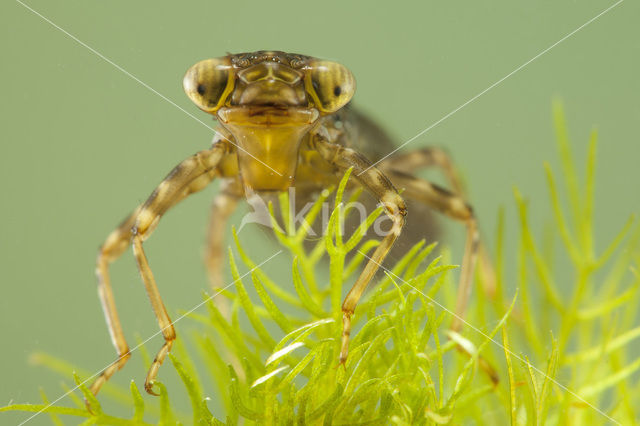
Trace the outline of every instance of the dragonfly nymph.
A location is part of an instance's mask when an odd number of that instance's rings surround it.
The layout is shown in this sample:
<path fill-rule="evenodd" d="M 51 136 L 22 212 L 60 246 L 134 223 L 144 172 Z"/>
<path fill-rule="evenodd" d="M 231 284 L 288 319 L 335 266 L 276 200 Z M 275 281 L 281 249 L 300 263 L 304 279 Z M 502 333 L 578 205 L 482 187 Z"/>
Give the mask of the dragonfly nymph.
<path fill-rule="evenodd" d="M 407 210 L 403 197 L 423 204 L 466 225 L 467 238 L 460 276 L 456 314 L 452 329 L 459 329 L 469 296 L 478 249 L 478 230 L 472 210 L 463 197 L 458 180 L 447 156 L 435 147 L 384 157 L 394 147 L 364 115 L 348 105 L 355 92 L 355 80 L 351 72 L 341 64 L 307 56 L 276 51 L 257 51 L 204 60 L 189 68 L 183 80 L 185 93 L 201 110 L 214 116 L 218 122 L 217 132 L 211 146 L 184 160 L 173 169 L 146 200 L 111 233 L 99 250 L 97 265 L 99 292 L 110 333 L 118 358 L 92 383 L 91 390 L 95 395 L 107 380 L 128 361 L 130 353 L 117 312 L 107 267 L 132 244 L 134 256 L 165 341 L 154 359 L 145 381 L 145 391 L 154 394 L 153 384 L 162 363 L 176 338 L 175 330 L 164 306 L 143 247 L 165 212 L 192 193 L 202 190 L 216 178 L 222 181 L 221 190 L 214 200 L 207 242 L 206 266 L 214 289 L 221 286 L 224 228 L 238 201 L 250 194 L 284 190 L 295 186 L 297 196 L 312 196 L 328 186 L 337 183 L 348 168 L 353 168 L 350 185 L 369 191 L 382 206 L 393 224 L 365 265 L 342 304 L 343 322 L 340 362 L 344 363 L 347 357 L 352 315 L 358 302 L 383 260 L 402 231 Z M 448 178 L 451 190 L 444 189 L 414 175 L 420 168 L 439 166 Z"/>

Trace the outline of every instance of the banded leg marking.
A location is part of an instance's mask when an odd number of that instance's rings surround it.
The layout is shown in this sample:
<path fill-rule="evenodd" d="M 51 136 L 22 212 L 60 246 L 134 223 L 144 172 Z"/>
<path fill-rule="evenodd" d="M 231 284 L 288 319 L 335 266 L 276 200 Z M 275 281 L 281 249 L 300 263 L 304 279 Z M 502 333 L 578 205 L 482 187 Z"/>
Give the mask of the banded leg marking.
<path fill-rule="evenodd" d="M 395 155 L 385 160 L 381 163 L 381 167 L 385 170 L 388 168 L 407 173 L 413 173 L 421 168 L 436 166 L 442 170 L 450 185 L 453 193 L 463 196 L 464 194 L 460 178 L 454 167 L 450 157 L 443 149 L 436 147 L 426 147 L 417 150 Z"/>
<path fill-rule="evenodd" d="M 152 393 L 151 385 L 157 374 L 158 369 L 175 338 L 175 333 L 162 302 L 142 247 L 142 241 L 149 237 L 157 225 L 161 217 L 167 210 L 192 193 L 203 189 L 217 174 L 217 166 L 228 150 L 225 143 L 216 143 L 208 150 L 202 151 L 185 160 L 175 167 L 153 192 L 146 202 L 140 206 L 108 236 L 98 253 L 96 273 L 98 280 L 98 291 L 113 344 L 116 349 L 118 357 L 114 363 L 107 367 L 93 383 L 90 388 L 93 394 L 97 394 L 104 383 L 118 370 L 122 368 L 130 357 L 130 353 L 117 312 L 108 270 L 108 265 L 121 256 L 132 241 L 137 263 L 159 324 L 166 340 L 149 371 L 145 385 L 147 392 Z"/>
<path fill-rule="evenodd" d="M 406 174 L 394 170 L 390 175 L 391 179 L 400 187 L 404 188 L 407 197 L 423 202 L 446 215 L 465 224 L 467 228 L 467 235 L 458 289 L 455 315 L 450 328 L 454 331 L 461 331 L 472 287 L 472 282 L 478 254 L 479 236 L 477 222 L 472 209 L 463 198 L 425 180 Z"/>
<path fill-rule="evenodd" d="M 421 168 L 430 167 L 436 167 L 442 170 L 454 194 L 467 199 L 459 176 L 448 153 L 443 149 L 436 147 L 426 147 L 417 150 L 395 155 L 383 161 L 380 165 L 383 170 L 391 169 L 400 173 L 407 173 L 412 174 Z M 483 287 L 486 294 L 493 299 L 496 292 L 496 274 L 488 250 L 481 240 L 479 244 L 478 254 Z"/>

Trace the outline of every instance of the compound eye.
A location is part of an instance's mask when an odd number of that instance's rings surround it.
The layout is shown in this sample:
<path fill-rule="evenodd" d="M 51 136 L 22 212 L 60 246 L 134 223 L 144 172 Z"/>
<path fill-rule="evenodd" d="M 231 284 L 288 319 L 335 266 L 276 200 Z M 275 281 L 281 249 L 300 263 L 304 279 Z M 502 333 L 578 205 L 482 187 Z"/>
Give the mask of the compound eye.
<path fill-rule="evenodd" d="M 215 113 L 224 103 L 228 95 L 233 88 L 232 74 L 230 61 L 226 58 L 217 58 L 204 60 L 197 63 L 187 70 L 183 80 L 183 88 L 188 97 L 201 109 L 206 112 Z"/>
<path fill-rule="evenodd" d="M 307 91 L 320 111 L 326 113 L 331 113 L 337 111 L 349 102 L 355 91 L 355 80 L 351 72 L 341 64 L 329 61 L 323 61 L 317 60 L 310 63 L 307 73 L 305 84 Z"/>

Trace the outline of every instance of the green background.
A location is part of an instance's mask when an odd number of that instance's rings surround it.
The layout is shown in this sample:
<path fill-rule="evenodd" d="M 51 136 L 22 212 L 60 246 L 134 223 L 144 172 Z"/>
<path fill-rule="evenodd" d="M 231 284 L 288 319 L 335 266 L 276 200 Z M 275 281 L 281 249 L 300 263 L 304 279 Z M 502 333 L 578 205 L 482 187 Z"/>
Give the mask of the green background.
<path fill-rule="evenodd" d="M 39 402 L 38 386 L 44 386 L 52 400 L 62 394 L 58 376 L 41 367 L 28 365 L 29 354 L 42 350 L 96 371 L 115 359 L 97 296 L 93 270 L 97 247 L 122 217 L 141 201 L 179 160 L 209 145 L 211 131 L 20 4 L 9 0 L 0 5 L 1 64 L 0 225 L 0 381 L 0 406 L 12 402 Z M 210 122 L 182 93 L 181 78 L 187 67 L 201 59 L 260 49 L 286 50 L 339 61 L 353 70 L 359 86 L 354 102 L 375 117 L 401 143 L 427 128 L 613 4 L 607 1 L 381 2 L 318 1 L 208 2 L 52 1 L 30 0 L 27 5 L 200 119 Z M 449 150 L 464 176 L 484 233 L 493 235 L 498 206 L 506 206 L 508 247 L 515 247 L 517 237 L 512 188 L 516 184 L 530 200 L 533 227 L 540 231 L 549 218 L 543 160 L 558 165 L 551 118 L 551 99 L 562 97 L 577 158 L 584 159 L 589 132 L 596 126 L 600 135 L 596 197 L 596 242 L 601 249 L 632 212 L 640 211 L 640 184 L 638 123 L 640 119 L 640 34 L 638 2 L 626 0 L 411 143 L 407 148 L 441 144 Z M 217 184 L 170 212 L 146 246 L 162 294 L 172 314 L 195 306 L 207 285 L 201 260 L 209 205 Z M 149 336 L 158 330 L 129 251 L 112 269 L 115 292 L 127 336 L 132 343 L 135 335 Z M 266 259 L 277 248 L 256 229 L 246 231 L 254 260 Z M 113 380 L 126 385 L 131 377 L 143 381 L 139 359 L 134 355 L 132 363 Z M 264 268 L 269 272 L 287 274 L 288 262 L 282 257 Z M 1 424 L 12 424 L 28 417 L 25 413 L 1 414 Z M 28 424 L 49 424 L 44 414 Z M 152 351 L 161 345 L 160 336 L 150 342 Z M 159 374 L 171 380 L 168 367 Z M 239 225 L 242 211 L 231 220 Z M 451 239 L 463 238 L 458 229 Z"/>

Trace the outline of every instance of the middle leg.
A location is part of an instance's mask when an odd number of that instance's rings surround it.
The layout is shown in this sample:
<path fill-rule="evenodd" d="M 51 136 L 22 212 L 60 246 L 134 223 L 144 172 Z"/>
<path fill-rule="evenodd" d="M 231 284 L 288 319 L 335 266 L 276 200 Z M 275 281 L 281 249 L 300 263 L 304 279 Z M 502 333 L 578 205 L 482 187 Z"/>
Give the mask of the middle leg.
<path fill-rule="evenodd" d="M 453 193 L 458 196 L 466 199 L 466 195 L 459 174 L 458 174 L 448 153 L 443 149 L 436 147 L 425 147 L 419 149 L 394 155 L 380 163 L 380 167 L 389 173 L 397 172 L 407 174 L 412 174 L 422 168 L 431 167 L 436 167 L 443 172 Z M 478 251 L 479 271 L 482 278 L 482 285 L 485 293 L 493 300 L 496 292 L 496 275 L 493 264 L 486 246 L 481 239 L 479 243 Z"/>
<path fill-rule="evenodd" d="M 458 195 L 464 196 L 463 186 L 460 178 L 449 155 L 443 149 L 436 147 L 425 147 L 414 151 L 405 152 L 394 155 L 381 162 L 381 168 L 395 170 L 405 173 L 413 173 L 419 169 L 434 166 L 442 170 L 453 192 Z"/>
<path fill-rule="evenodd" d="M 210 286 L 213 291 L 217 291 L 223 285 L 222 268 L 223 270 L 224 249 L 223 249 L 225 234 L 225 230 L 229 219 L 235 210 L 242 195 L 237 193 L 234 189 L 231 184 L 221 188 L 221 192 L 215 196 L 212 204 L 206 242 L 207 246 L 205 256 L 205 265 L 207 270 Z"/>
<path fill-rule="evenodd" d="M 451 325 L 451 329 L 457 332 L 461 330 L 471 291 L 474 272 L 478 255 L 479 243 L 479 235 L 477 222 L 471 207 L 460 195 L 455 194 L 427 181 L 399 171 L 392 171 L 389 176 L 395 184 L 405 189 L 404 193 L 408 198 L 423 202 L 449 217 L 465 224 L 467 228 L 467 234 L 458 289 L 454 318 Z"/>
<path fill-rule="evenodd" d="M 204 261 L 208 276 L 210 288 L 214 295 L 223 287 L 223 269 L 225 254 L 224 246 L 225 230 L 229 219 L 235 210 L 242 194 L 238 189 L 238 182 L 234 180 L 224 182 L 219 193 L 215 197 L 212 204 L 206 243 L 206 249 Z M 216 298 L 216 305 L 221 312 L 226 318 L 230 313 L 230 307 L 228 302 L 224 297 Z"/>

